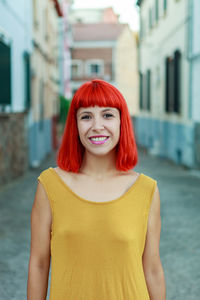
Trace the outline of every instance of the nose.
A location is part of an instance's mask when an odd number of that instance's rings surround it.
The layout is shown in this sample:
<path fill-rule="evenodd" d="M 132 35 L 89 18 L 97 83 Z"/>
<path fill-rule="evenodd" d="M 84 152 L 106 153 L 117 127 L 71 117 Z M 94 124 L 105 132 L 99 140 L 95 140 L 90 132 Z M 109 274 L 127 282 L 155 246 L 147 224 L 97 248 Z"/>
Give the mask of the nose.
<path fill-rule="evenodd" d="M 104 128 L 103 120 L 99 117 L 95 117 L 97 118 L 93 118 L 93 122 L 92 126 L 94 130 L 99 130 Z"/>

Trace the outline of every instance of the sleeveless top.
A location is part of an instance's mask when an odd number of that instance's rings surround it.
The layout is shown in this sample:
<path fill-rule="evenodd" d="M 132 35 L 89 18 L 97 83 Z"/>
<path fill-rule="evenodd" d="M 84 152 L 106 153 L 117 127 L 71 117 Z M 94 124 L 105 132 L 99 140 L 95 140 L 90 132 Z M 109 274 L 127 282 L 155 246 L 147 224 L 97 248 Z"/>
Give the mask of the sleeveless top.
<path fill-rule="evenodd" d="M 134 183 L 124 195 L 113 200 L 104 202 L 98 202 L 87 200 L 79 196 L 67 186 L 60 176 L 54 169 L 50 167 L 42 172 L 38 178 L 45 190 L 50 203 L 52 214 L 51 249 L 51 271 L 50 300 L 150 300 L 144 274 L 142 262 L 142 256 L 145 244 L 148 218 L 152 198 L 157 182 L 157 181 L 141 173 Z"/>

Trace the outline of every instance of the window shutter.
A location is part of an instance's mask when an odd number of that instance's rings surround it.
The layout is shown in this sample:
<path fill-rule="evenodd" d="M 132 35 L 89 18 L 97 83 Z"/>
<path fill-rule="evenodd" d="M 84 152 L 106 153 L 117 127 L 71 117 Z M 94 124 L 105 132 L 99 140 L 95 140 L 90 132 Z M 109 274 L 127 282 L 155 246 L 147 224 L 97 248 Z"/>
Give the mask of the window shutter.
<path fill-rule="evenodd" d="M 140 106 L 141 111 L 143 108 L 143 75 L 140 71 L 139 77 L 140 75 L 140 104 L 139 102 Z"/>
<path fill-rule="evenodd" d="M 151 106 L 151 70 L 147 70 L 147 110 L 149 110 L 150 112 Z"/>
<path fill-rule="evenodd" d="M 9 43 L 8 45 L 4 43 L 4 42 L 0 40 L 0 105 L 4 106 L 6 105 L 10 105 L 11 103 L 11 49 Z"/>
<path fill-rule="evenodd" d="M 178 113 L 180 112 L 180 95 L 181 77 L 181 54 L 179 50 L 176 50 L 174 53 L 174 111 Z"/>
<path fill-rule="evenodd" d="M 30 108 L 31 100 L 31 79 L 30 62 L 30 55 L 29 53 L 25 51 L 24 54 L 24 59 L 25 75 L 25 105 L 28 110 Z"/>
<path fill-rule="evenodd" d="M 169 60 L 168 56 L 165 60 L 165 108 L 166 112 L 169 112 Z"/>

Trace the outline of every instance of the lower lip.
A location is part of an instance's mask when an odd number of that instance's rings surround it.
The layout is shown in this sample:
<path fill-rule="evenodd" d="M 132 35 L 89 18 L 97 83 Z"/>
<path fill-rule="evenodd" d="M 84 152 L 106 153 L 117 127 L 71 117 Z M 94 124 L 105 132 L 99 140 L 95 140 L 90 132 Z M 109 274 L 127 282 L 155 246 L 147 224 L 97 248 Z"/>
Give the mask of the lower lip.
<path fill-rule="evenodd" d="M 100 141 L 96 141 L 89 139 L 92 144 L 101 145 L 99 144 L 103 144 L 110 138 L 108 137 L 107 139 Z"/>

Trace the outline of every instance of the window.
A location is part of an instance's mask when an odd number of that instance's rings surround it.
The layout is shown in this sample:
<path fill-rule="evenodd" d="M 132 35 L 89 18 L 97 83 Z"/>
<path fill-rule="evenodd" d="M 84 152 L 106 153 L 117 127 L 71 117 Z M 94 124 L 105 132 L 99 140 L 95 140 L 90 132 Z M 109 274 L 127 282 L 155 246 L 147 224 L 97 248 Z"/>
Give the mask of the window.
<path fill-rule="evenodd" d="M 153 18 L 152 14 L 152 10 L 153 9 L 149 8 L 149 29 L 151 29 L 153 24 L 153 19 L 152 16 Z"/>
<path fill-rule="evenodd" d="M 158 22 L 159 16 L 159 4 L 158 0 L 156 0 L 155 7 L 155 18 L 156 22 Z"/>
<path fill-rule="evenodd" d="M 44 81 L 41 79 L 40 78 L 39 85 L 39 130 L 43 130 L 44 126 L 44 91 L 45 93 L 44 89 L 45 87 L 44 85 Z"/>
<path fill-rule="evenodd" d="M 140 39 L 142 39 L 143 35 L 143 21 L 141 15 L 140 16 L 140 32 L 139 30 L 140 35 Z"/>
<path fill-rule="evenodd" d="M 153 6 L 151 10 L 152 10 L 152 28 L 154 26 L 156 22 L 155 13 L 155 7 Z"/>
<path fill-rule="evenodd" d="M 37 1 L 35 0 L 33 0 L 33 13 L 34 25 L 35 29 L 37 29 L 39 24 L 38 22 L 38 18 L 37 5 Z"/>
<path fill-rule="evenodd" d="M 140 71 L 139 77 L 140 75 L 140 100 L 139 98 L 140 102 L 140 109 L 144 108 L 143 107 L 143 75 Z"/>
<path fill-rule="evenodd" d="M 51 25 L 47 22 L 49 21 L 48 16 L 48 9 L 46 8 L 43 13 L 44 14 L 43 18 L 43 22 L 44 36 L 44 37 L 47 42 L 49 38 L 48 33 L 48 26 L 49 26 Z M 51 30 L 50 27 L 49 29 Z"/>
<path fill-rule="evenodd" d="M 101 60 L 90 60 L 86 62 L 86 75 L 89 76 L 103 76 L 104 74 L 104 68 L 103 61 Z"/>
<path fill-rule="evenodd" d="M 167 9 L 167 3 L 168 5 L 167 0 L 163 0 L 163 5 L 164 13 Z"/>
<path fill-rule="evenodd" d="M 90 67 L 90 73 L 93 74 L 99 74 L 100 72 L 100 67 L 102 67 L 98 64 L 91 64 Z"/>
<path fill-rule="evenodd" d="M 72 70 L 72 78 L 77 77 L 78 77 L 78 65 L 74 64 L 71 66 Z"/>
<path fill-rule="evenodd" d="M 147 110 L 149 110 L 150 112 L 151 106 L 151 70 L 147 70 L 146 81 L 147 79 Z"/>
<path fill-rule="evenodd" d="M 179 50 L 174 51 L 174 55 L 175 56 L 167 57 L 165 63 L 166 73 L 165 94 L 165 106 L 166 112 L 174 112 L 179 113 L 180 111 L 180 101 L 181 81 L 181 54 Z"/>
<path fill-rule="evenodd" d="M 149 69 L 145 72 L 147 73 L 142 74 L 140 71 L 140 109 L 142 110 L 146 110 L 150 111 L 151 107 L 151 70 Z"/>
<path fill-rule="evenodd" d="M 6 105 L 10 105 L 11 103 L 11 49 L 9 44 L 8 43 L 4 43 L 4 41 L 0 40 L 0 92 L 0 105 L 4 106 Z"/>
<path fill-rule="evenodd" d="M 169 57 L 168 60 L 169 76 L 168 80 L 169 86 L 168 85 L 169 93 L 168 106 L 168 110 L 169 112 L 173 112 L 174 96 L 174 59 L 173 57 Z"/>
<path fill-rule="evenodd" d="M 25 79 L 25 83 L 24 81 L 25 87 L 25 107 L 28 108 L 30 107 L 31 97 L 31 82 L 30 65 L 30 54 L 28 52 L 24 52 L 24 65 Z"/>
<path fill-rule="evenodd" d="M 180 111 L 180 104 L 181 80 L 181 52 L 178 50 L 177 49 L 174 53 L 174 111 L 177 113 L 181 112 Z"/>
<path fill-rule="evenodd" d="M 74 59 L 73 61 L 72 59 L 71 68 L 71 75 L 72 79 L 74 79 L 82 76 L 82 62 L 83 61 L 79 60 Z"/>
<path fill-rule="evenodd" d="M 144 38 L 145 36 L 145 19 L 144 18 L 140 16 L 140 39 Z"/>
<path fill-rule="evenodd" d="M 142 91 L 143 96 L 142 103 L 142 109 L 145 110 L 146 108 L 146 100 L 147 96 L 146 98 L 147 93 L 146 80 L 146 73 L 144 73 L 143 76 Z"/>

